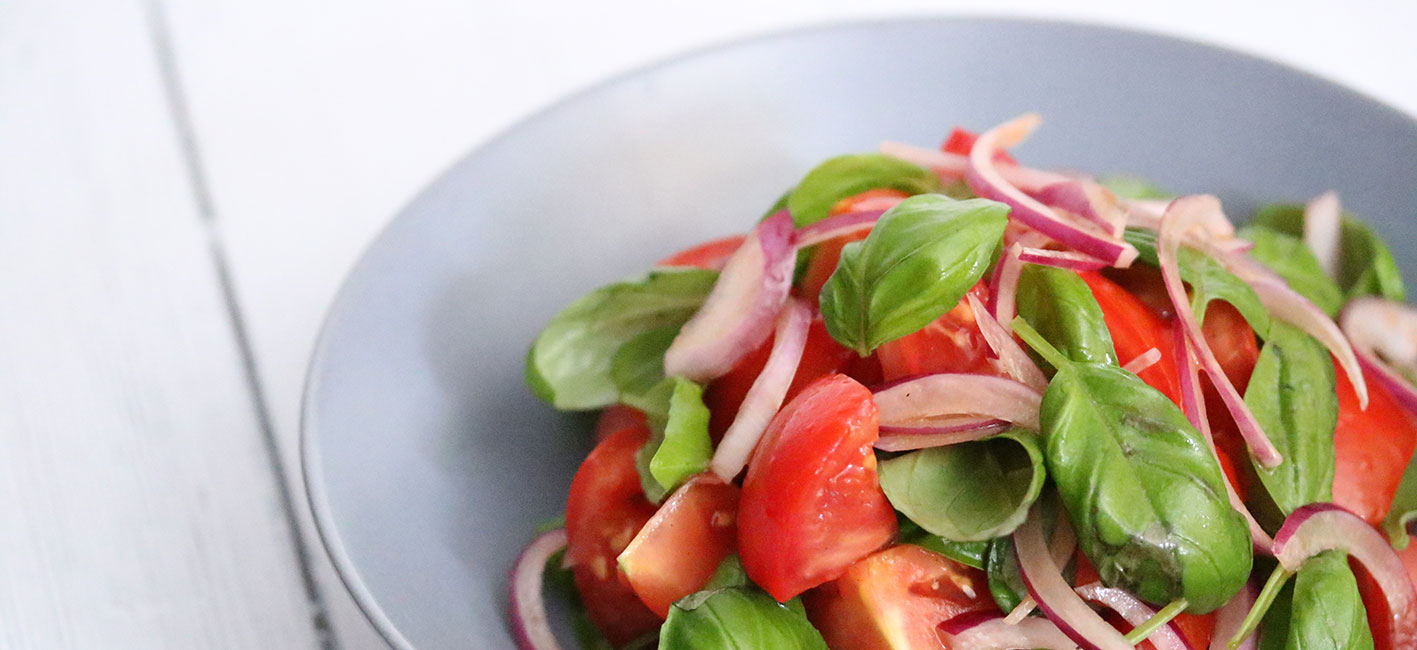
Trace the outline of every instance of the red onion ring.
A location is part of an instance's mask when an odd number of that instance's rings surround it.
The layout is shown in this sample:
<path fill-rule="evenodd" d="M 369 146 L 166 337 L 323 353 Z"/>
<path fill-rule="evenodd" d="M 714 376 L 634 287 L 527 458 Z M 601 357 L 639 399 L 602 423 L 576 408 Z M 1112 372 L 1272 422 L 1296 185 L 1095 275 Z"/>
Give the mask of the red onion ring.
<path fill-rule="evenodd" d="M 1075 533 L 1066 517 L 1058 516 L 1056 520 L 1054 531 L 1048 545 L 1048 553 L 1056 567 L 1065 567 L 1071 559 L 1076 548 L 1076 538 Z M 1031 595 L 1025 595 L 1018 605 L 1005 616 L 1005 621 L 1014 624 L 1022 620 L 1038 606 Z"/>
<path fill-rule="evenodd" d="M 999 419 L 1035 430 L 1039 429 L 1039 413 L 1042 397 L 1041 393 L 1020 382 L 1007 378 L 988 375 L 961 373 L 942 373 L 919 377 L 874 393 L 874 399 L 880 414 L 880 422 L 883 427 L 908 427 L 929 426 L 943 419 L 959 416 L 978 416 Z"/>
<path fill-rule="evenodd" d="M 788 302 L 777 319 L 773 345 L 766 363 L 746 394 L 737 414 L 721 440 L 710 463 L 710 469 L 725 482 L 731 482 L 744 467 L 771 420 L 781 406 L 791 385 L 803 354 L 811 320 L 811 309 L 803 302 L 793 299 Z"/>
<path fill-rule="evenodd" d="M 1303 239 L 1317 259 L 1322 269 L 1331 277 L 1337 277 L 1342 208 L 1337 193 L 1329 190 L 1309 201 L 1304 210 L 1303 225 Z"/>
<path fill-rule="evenodd" d="M 515 640 L 520 650 L 560 650 L 560 646 L 550 628 L 542 593 L 544 568 L 550 557 L 567 546 L 566 530 L 558 528 L 540 535 L 524 548 L 517 559 L 511 574 L 509 595 Z"/>
<path fill-rule="evenodd" d="M 1076 645 L 1051 621 L 1041 618 L 1031 618 L 1011 623 L 993 613 L 975 612 L 957 617 L 941 625 L 940 631 L 948 642 L 947 647 L 966 650 L 1076 650 Z"/>
<path fill-rule="evenodd" d="M 1116 196 L 1104 187 L 1094 182 L 1078 180 L 1069 180 L 1051 184 L 1042 188 L 1032 195 L 1045 205 L 1062 210 L 1080 217 L 1099 226 L 1114 237 L 1120 237 L 1125 229 L 1127 218 L 1126 212 L 1122 209 Z"/>
<path fill-rule="evenodd" d="M 1255 591 L 1252 585 L 1248 583 L 1233 598 L 1216 611 L 1212 640 L 1208 650 L 1229 650 L 1227 643 L 1240 629 L 1255 600 Z M 1257 636 L 1252 633 L 1234 650 L 1255 650 L 1257 643 Z"/>
<path fill-rule="evenodd" d="M 1379 359 L 1360 350 L 1355 350 L 1360 364 L 1395 398 L 1410 412 L 1417 414 L 1417 389 L 1408 382 L 1406 378 L 1394 371 Z"/>
<path fill-rule="evenodd" d="M 886 210 L 860 210 L 832 216 L 813 224 L 803 227 L 796 232 L 795 239 L 797 248 L 801 249 L 845 235 L 871 229 Z M 894 197 L 881 197 L 890 199 L 897 203 L 902 200 Z"/>
<path fill-rule="evenodd" d="M 1018 243 L 1013 243 L 997 263 L 991 282 L 990 291 L 993 304 L 993 313 L 996 321 L 1000 323 L 1010 323 L 1016 315 L 1016 295 L 1023 264 L 1021 257 L 1024 246 Z"/>
<path fill-rule="evenodd" d="M 1050 556 L 1043 534 L 1039 506 L 1035 505 L 1028 518 L 1013 534 L 1015 553 L 1022 579 L 1028 591 L 1043 612 L 1063 633 L 1084 650 L 1135 650 L 1125 637 L 1098 615 L 1067 583 L 1056 564 Z"/>
<path fill-rule="evenodd" d="M 1033 248 L 1025 248 L 1020 251 L 1020 258 L 1021 262 L 1055 267 L 1075 271 L 1092 271 L 1104 268 L 1108 265 L 1098 259 L 1075 251 L 1061 251 Z"/>
<path fill-rule="evenodd" d="M 1002 177 L 993 156 L 1000 148 L 1007 148 L 1023 140 L 1042 120 L 1035 114 L 1027 114 L 989 130 L 979 136 L 970 152 L 966 181 L 977 195 L 1008 204 L 1012 209 L 1010 217 L 1048 236 L 1070 248 L 1095 257 L 1113 266 L 1128 267 L 1137 255 L 1137 249 L 1115 237 L 1108 237 L 1084 231 L 1076 224 L 1070 223 L 1055 211 L 1026 194 Z"/>
<path fill-rule="evenodd" d="M 725 374 L 744 356 L 759 346 L 768 335 L 791 286 L 796 258 L 791 217 L 785 209 L 764 220 L 748 236 L 741 247 L 730 257 L 704 303 L 682 328 L 665 354 L 665 375 L 684 377 L 701 383 Z"/>
<path fill-rule="evenodd" d="M 1360 364 L 1375 376 L 1381 384 L 1409 410 L 1417 414 L 1417 390 L 1408 379 L 1394 369 L 1393 365 L 1404 367 L 1417 367 L 1417 312 L 1407 305 L 1380 298 L 1365 297 L 1352 300 L 1344 308 L 1339 317 L 1340 328 L 1350 342 Z"/>
<path fill-rule="evenodd" d="M 1387 648 L 1417 648 L 1417 594 L 1403 564 L 1384 536 L 1358 516 L 1336 505 L 1319 503 L 1303 506 L 1288 516 L 1275 537 L 1274 555 L 1284 569 L 1296 573 L 1307 559 L 1326 550 L 1342 550 L 1364 567 L 1379 587 L 1386 602 L 1390 626 Z"/>
<path fill-rule="evenodd" d="M 1157 241 L 1158 260 L 1167 293 L 1171 300 L 1178 320 L 1181 324 L 1202 365 L 1236 422 L 1240 432 L 1255 458 L 1263 467 L 1272 468 L 1281 463 L 1283 458 L 1268 438 L 1234 386 L 1227 377 L 1207 342 L 1192 310 L 1178 267 L 1177 252 L 1185 233 L 1196 227 L 1211 214 L 1220 210 L 1219 200 L 1209 195 L 1179 197 L 1170 204 L 1163 218 Z"/>
<path fill-rule="evenodd" d="M 984 439 L 1009 429 L 1011 425 L 1000 419 L 964 417 L 957 420 L 953 423 L 942 423 L 936 426 L 904 427 L 882 426 L 875 448 L 883 451 L 896 452 L 943 446 Z"/>
<path fill-rule="evenodd" d="M 969 160 L 967 156 L 895 142 L 881 142 L 880 152 L 885 155 L 907 161 L 933 171 L 944 180 L 951 182 L 964 179 L 969 169 Z M 997 166 L 998 173 L 1013 185 L 1026 192 L 1035 192 L 1049 185 L 1070 180 L 1067 175 L 1009 164 Z"/>
<path fill-rule="evenodd" d="M 1047 388 L 1047 378 L 1017 342 L 1009 331 L 987 311 L 979 300 L 973 294 L 966 294 L 981 334 L 998 359 L 1002 368 L 1009 376 L 1041 393 Z"/>
<path fill-rule="evenodd" d="M 1154 610 L 1129 593 L 1121 589 L 1104 586 L 1100 583 L 1094 583 L 1074 589 L 1084 600 L 1100 604 L 1114 611 L 1134 627 L 1144 624 L 1156 614 Z M 1189 644 L 1171 621 L 1146 636 L 1156 650 L 1192 650 Z"/>
<path fill-rule="evenodd" d="M 1137 356 L 1123 365 L 1122 369 L 1134 374 L 1138 374 L 1154 365 L 1161 360 L 1162 356 L 1160 351 L 1156 347 L 1152 347 Z"/>

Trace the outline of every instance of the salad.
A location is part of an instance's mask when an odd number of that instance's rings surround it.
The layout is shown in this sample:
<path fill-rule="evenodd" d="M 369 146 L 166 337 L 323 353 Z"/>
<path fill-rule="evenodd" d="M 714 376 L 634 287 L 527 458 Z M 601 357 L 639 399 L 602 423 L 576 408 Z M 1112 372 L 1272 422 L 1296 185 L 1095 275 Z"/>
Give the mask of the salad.
<path fill-rule="evenodd" d="M 519 645 L 534 650 L 558 648 L 542 601 L 545 582 L 560 584 L 576 600 L 578 632 L 587 648 L 913 650 L 1073 649 L 1417 649 L 1417 547 L 1409 545 L 1417 510 L 1417 389 L 1417 312 L 1404 305 L 1402 280 L 1385 244 L 1327 192 L 1305 205 L 1271 204 L 1238 231 L 1213 195 L 1171 196 L 1136 179 L 1100 179 L 1027 167 L 1010 154 L 1040 123 L 1027 114 L 977 135 L 957 128 L 939 150 L 888 143 L 877 153 L 833 157 L 809 172 L 748 231 L 670 255 L 641 277 L 601 287 L 574 301 L 548 323 L 527 354 L 526 380 L 533 392 L 558 410 L 600 410 L 594 446 L 572 480 L 565 516 L 528 545 L 512 571 L 511 613 Z"/>

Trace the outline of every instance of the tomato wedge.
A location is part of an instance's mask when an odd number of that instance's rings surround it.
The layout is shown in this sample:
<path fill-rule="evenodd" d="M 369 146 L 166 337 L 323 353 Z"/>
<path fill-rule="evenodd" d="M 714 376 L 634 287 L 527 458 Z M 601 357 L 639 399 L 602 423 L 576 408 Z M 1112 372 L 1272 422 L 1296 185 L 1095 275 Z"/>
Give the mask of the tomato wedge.
<path fill-rule="evenodd" d="M 712 270 L 721 270 L 727 260 L 741 245 L 746 238 L 744 234 L 723 237 L 708 241 L 678 252 L 667 257 L 656 263 L 657 266 L 681 266 L 702 268 Z"/>
<path fill-rule="evenodd" d="M 739 489 L 709 473 L 693 477 L 676 490 L 642 528 L 618 558 L 619 564 L 634 591 L 647 606 L 661 618 L 667 617 L 671 604 L 700 589 L 712 575 L 723 559 L 733 552 L 736 539 L 736 517 Z"/>
<path fill-rule="evenodd" d="M 654 631 L 661 620 L 639 600 L 616 565 L 616 558 L 657 509 L 643 495 L 633 456 L 649 437 L 650 431 L 646 426 L 624 428 L 612 433 L 597 445 L 582 463 L 573 479 L 567 501 L 566 524 L 568 543 L 566 555 L 579 593 L 591 620 L 613 645 L 621 645 Z"/>
<path fill-rule="evenodd" d="M 1179 406 L 1181 402 L 1181 391 L 1174 344 L 1170 328 L 1164 320 L 1149 310 L 1145 304 L 1122 287 L 1095 272 L 1085 272 L 1079 274 L 1089 287 L 1102 310 L 1105 323 L 1110 333 L 1119 362 L 1124 364 L 1155 347 L 1161 354 L 1161 360 L 1138 373 L 1139 378 L 1165 395 Z"/>
<path fill-rule="evenodd" d="M 988 345 L 978 327 L 973 311 L 966 298 L 961 300 L 955 307 L 922 329 L 906 336 L 883 344 L 877 348 L 876 355 L 880 361 L 883 379 L 888 381 L 900 378 L 933 373 L 964 373 L 997 374 L 987 357 Z M 969 291 L 982 302 L 988 304 L 988 288 L 982 281 Z"/>
<path fill-rule="evenodd" d="M 750 462 L 741 494 L 738 525 L 738 549 L 748 576 L 780 602 L 837 577 L 853 563 L 888 543 L 896 533 L 895 513 L 879 486 L 872 446 L 878 436 L 878 414 L 869 389 L 839 373 L 822 378 L 809 385 L 774 417 Z"/>
<path fill-rule="evenodd" d="M 989 596 L 987 579 L 984 573 L 917 546 L 897 545 L 873 554 L 851 565 L 842 576 L 805 594 L 804 601 L 810 620 L 821 633 L 831 650 L 939 650 L 944 644 L 937 631 L 940 624 L 962 614 L 998 609 Z"/>
<path fill-rule="evenodd" d="M 1396 402 L 1384 386 L 1365 372 L 1370 398 L 1367 410 L 1360 409 L 1352 386 L 1342 369 L 1336 369 L 1339 404 L 1339 414 L 1334 438 L 1336 462 L 1333 490 L 1334 502 L 1354 512 L 1374 525 L 1378 525 L 1386 517 L 1403 474 L 1417 446 L 1417 420 Z"/>

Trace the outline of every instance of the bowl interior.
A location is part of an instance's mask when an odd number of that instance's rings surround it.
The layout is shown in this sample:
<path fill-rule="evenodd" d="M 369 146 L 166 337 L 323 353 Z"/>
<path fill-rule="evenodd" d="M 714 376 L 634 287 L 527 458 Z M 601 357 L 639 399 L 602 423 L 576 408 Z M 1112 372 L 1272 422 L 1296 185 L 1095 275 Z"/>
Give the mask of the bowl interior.
<path fill-rule="evenodd" d="M 390 225 L 353 271 L 329 316 L 310 370 L 304 426 L 307 477 L 321 532 L 346 581 L 371 618 L 398 648 L 513 647 L 505 616 L 505 573 L 538 522 L 559 515 L 574 468 L 588 450 L 589 415 L 557 415 L 524 389 L 521 366 L 530 340 L 557 309 L 590 288 L 640 271 L 666 253 L 705 238 L 743 230 L 808 168 L 831 154 L 872 150 L 884 138 L 934 146 L 956 123 L 980 129 L 1028 110 L 1043 114 L 1045 126 L 1017 153 L 1031 164 L 1139 174 L 1175 191 L 1217 193 L 1235 217 L 1270 199 L 1302 200 L 1332 187 L 1391 242 L 1413 281 L 1417 198 L 1417 123 L 1354 92 L 1279 65 L 1198 44 L 1110 28 L 1018 20 L 936 19 L 849 25 L 777 35 L 705 51 L 617 78 L 550 107 L 473 152 L 428 188 Z"/>

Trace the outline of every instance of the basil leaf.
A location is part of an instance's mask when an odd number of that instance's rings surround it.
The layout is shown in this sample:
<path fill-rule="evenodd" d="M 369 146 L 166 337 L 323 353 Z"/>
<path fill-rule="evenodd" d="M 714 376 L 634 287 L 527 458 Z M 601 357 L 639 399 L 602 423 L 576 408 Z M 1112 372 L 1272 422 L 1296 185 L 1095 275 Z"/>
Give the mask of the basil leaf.
<path fill-rule="evenodd" d="M 1054 346 L 1070 359 L 1080 361 L 1118 364 L 1112 340 L 1100 306 L 1084 280 L 1075 273 L 1063 269 L 1039 265 L 1025 265 L 1019 278 L 1016 296 L 1018 313 Z"/>
<path fill-rule="evenodd" d="M 751 586 L 751 582 L 748 577 L 739 556 L 734 553 L 727 555 L 704 585 L 702 590 L 714 590 L 733 587 Z"/>
<path fill-rule="evenodd" d="M 786 205 L 792 215 L 795 226 L 802 227 L 825 219 L 834 205 L 841 200 L 869 190 L 885 188 L 898 190 L 911 195 L 940 192 L 942 188 L 940 180 L 934 172 L 909 162 L 875 153 L 845 155 L 829 159 L 810 171 L 788 196 Z"/>
<path fill-rule="evenodd" d="M 1111 175 L 1099 178 L 1098 182 L 1119 198 L 1126 199 L 1169 199 L 1175 196 L 1175 193 L 1164 190 L 1147 179 L 1135 176 L 1125 175 Z"/>
<path fill-rule="evenodd" d="M 1008 613 L 1017 607 L 1028 593 L 1018 566 L 1011 537 L 1002 537 L 991 541 L 986 560 L 986 575 L 991 596 L 1002 611 Z"/>
<path fill-rule="evenodd" d="M 990 541 L 964 542 L 955 542 L 930 533 L 897 511 L 898 531 L 897 539 L 899 543 L 915 545 L 945 556 L 955 561 L 980 570 L 984 569 Z"/>
<path fill-rule="evenodd" d="M 1417 520 L 1417 457 L 1413 458 L 1406 469 L 1395 495 L 1389 512 L 1383 524 L 1393 547 L 1399 550 L 1407 549 L 1413 530 L 1413 522 Z"/>
<path fill-rule="evenodd" d="M 1338 402 L 1333 362 L 1325 346 L 1299 329 L 1282 322 L 1274 322 L 1254 368 L 1243 398 L 1285 461 L 1270 470 L 1255 463 L 1254 467 L 1269 496 L 1282 515 L 1287 515 L 1299 507 L 1311 503 L 1332 501 L 1332 487 L 1335 468 L 1334 432 L 1338 415 Z"/>
<path fill-rule="evenodd" d="M 988 439 L 914 451 L 879 463 L 878 470 L 881 488 L 893 506 L 930 533 L 958 542 L 980 542 L 1009 534 L 1021 524 L 1040 493 L 1045 479 L 1041 450 L 1033 434 L 1023 431 L 1012 431 Z"/>
<path fill-rule="evenodd" d="M 1284 585 L 1265 614 L 1260 627 L 1257 646 L 1258 650 L 1285 650 L 1291 620 L 1294 580 L 1288 580 Z"/>
<path fill-rule="evenodd" d="M 664 379 L 664 354 L 682 327 L 676 325 L 644 331 L 623 344 L 613 357 L 610 375 L 619 393 L 618 401 L 646 412 L 660 412 L 667 415 L 667 404 L 657 393 L 656 389 Z"/>
<path fill-rule="evenodd" d="M 1217 299 L 1226 301 L 1236 308 L 1249 324 L 1256 334 L 1263 339 L 1269 330 L 1271 319 L 1270 314 L 1252 288 L 1242 280 L 1228 271 L 1217 260 L 1186 246 L 1178 248 L 1177 262 L 1180 277 L 1191 289 L 1191 307 L 1198 321 L 1203 323 L 1206 310 L 1210 302 Z M 1126 229 L 1123 238 L 1137 248 L 1140 260 L 1153 266 L 1158 266 L 1156 243 L 1157 232 L 1140 229 Z"/>
<path fill-rule="evenodd" d="M 827 646 L 820 633 L 810 624 L 796 599 L 785 605 L 778 603 L 765 593 L 748 586 L 696 592 L 675 603 L 660 631 L 659 646 L 661 650 L 738 650 L 750 648 L 772 648 L 776 650 L 827 650 Z"/>
<path fill-rule="evenodd" d="M 1383 241 L 1367 224 L 1350 214 L 1343 214 L 1340 232 L 1338 270 L 1336 280 L 1347 298 L 1374 295 L 1401 302 L 1405 295 L 1401 274 L 1390 251 Z M 1299 238 L 1303 236 L 1304 206 L 1297 204 L 1272 204 L 1263 207 L 1256 213 L 1253 222 Z"/>
<path fill-rule="evenodd" d="M 1009 208 L 1004 204 L 981 199 L 960 201 L 937 195 L 922 195 L 908 198 L 882 216 L 865 240 L 845 245 L 837 268 L 825 284 L 819 300 L 828 333 L 837 341 L 865 356 L 881 344 L 914 333 L 954 307 L 992 264 L 1001 241 Z"/>
<path fill-rule="evenodd" d="M 1332 318 L 1336 317 L 1343 304 L 1343 295 L 1337 284 L 1325 273 L 1313 253 L 1301 239 L 1263 226 L 1250 226 L 1239 231 L 1238 236 L 1255 244 L 1249 255 L 1284 279 L 1293 290 L 1307 298 Z"/>
<path fill-rule="evenodd" d="M 1326 551 L 1306 561 L 1295 578 L 1287 609 L 1276 616 L 1273 609 L 1266 617 L 1262 647 L 1286 650 L 1373 650 L 1374 643 L 1364 606 L 1353 574 L 1343 553 L 1338 551 Z"/>
<path fill-rule="evenodd" d="M 710 412 L 702 401 L 703 388 L 688 379 L 673 377 L 662 382 L 656 390 L 668 393 L 668 405 L 662 425 L 655 411 L 646 410 L 652 431 L 651 438 L 636 452 L 636 464 L 647 499 L 658 502 L 686 479 L 707 469 L 713 451 L 708 428 Z"/>
<path fill-rule="evenodd" d="M 653 270 L 642 279 L 615 283 L 596 290 L 576 300 L 555 316 L 539 334 L 528 353 L 525 378 L 532 392 L 558 409 L 573 410 L 599 408 L 615 403 L 620 395 L 611 376 L 614 357 L 625 343 L 647 331 L 681 326 L 702 304 L 717 278 L 717 272 L 700 269 L 677 268 Z"/>
<path fill-rule="evenodd" d="M 1220 606 L 1247 582 L 1253 560 L 1247 524 L 1228 502 L 1219 465 L 1205 441 L 1170 400 L 1132 374 L 1112 365 L 1073 362 L 1058 370 L 1044 394 L 1040 417 L 1045 440 L 1045 459 L 1079 539 L 1080 548 L 1092 560 L 1105 584 L 1125 588 L 1147 602 L 1163 603 L 1186 597 L 1193 613 L 1206 613 Z"/>

